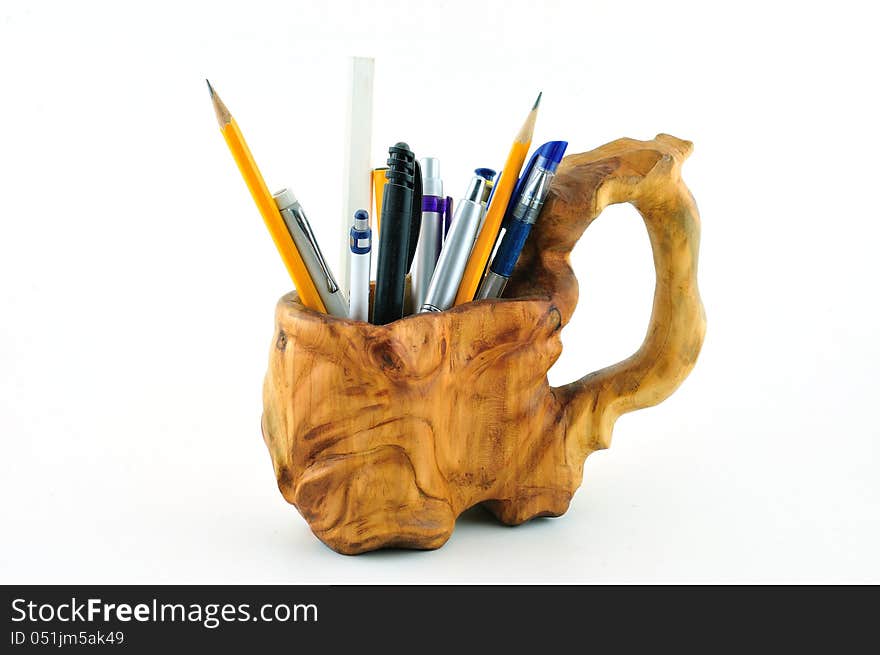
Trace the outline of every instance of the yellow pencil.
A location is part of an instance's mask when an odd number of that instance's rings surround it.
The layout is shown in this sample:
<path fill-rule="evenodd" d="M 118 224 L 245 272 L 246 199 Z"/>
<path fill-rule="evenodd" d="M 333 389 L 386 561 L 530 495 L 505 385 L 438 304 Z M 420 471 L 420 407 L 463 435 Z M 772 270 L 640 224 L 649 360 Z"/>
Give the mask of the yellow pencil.
<path fill-rule="evenodd" d="M 234 118 L 208 81 L 208 86 L 222 134 L 245 182 L 261 214 L 279 253 L 298 292 L 301 302 L 307 307 L 326 314 L 326 309 L 277 207 L 272 197 Z"/>
<path fill-rule="evenodd" d="M 529 150 L 541 96 L 540 92 L 533 107 L 514 141 L 505 164 L 495 188 L 483 225 L 472 250 L 454 302 L 455 306 L 472 301 L 477 291 L 496 240 L 510 198 Z"/>
<path fill-rule="evenodd" d="M 375 242 L 378 243 L 378 234 L 381 228 L 380 224 L 384 190 L 387 180 L 386 175 L 387 167 L 373 169 L 372 174 L 372 178 L 375 208 L 374 214 L 376 226 L 376 233 L 374 236 Z"/>

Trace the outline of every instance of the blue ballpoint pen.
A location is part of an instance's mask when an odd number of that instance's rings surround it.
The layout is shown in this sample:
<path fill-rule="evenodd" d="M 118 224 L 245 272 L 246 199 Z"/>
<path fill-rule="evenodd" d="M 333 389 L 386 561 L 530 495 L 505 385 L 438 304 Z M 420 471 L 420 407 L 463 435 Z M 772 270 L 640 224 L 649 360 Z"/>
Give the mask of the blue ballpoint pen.
<path fill-rule="evenodd" d="M 552 141 L 544 144 L 536 150 L 513 191 L 512 198 L 502 223 L 506 229 L 498 250 L 477 292 L 475 299 L 497 298 L 501 296 L 533 224 L 537 221 L 557 168 L 568 145 L 567 141 Z"/>

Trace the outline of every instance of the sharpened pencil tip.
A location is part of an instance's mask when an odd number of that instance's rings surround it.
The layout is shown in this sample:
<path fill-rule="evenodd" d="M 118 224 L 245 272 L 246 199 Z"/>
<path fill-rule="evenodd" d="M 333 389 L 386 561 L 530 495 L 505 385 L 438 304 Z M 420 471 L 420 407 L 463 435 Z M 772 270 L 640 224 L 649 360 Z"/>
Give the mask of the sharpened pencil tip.
<path fill-rule="evenodd" d="M 231 122 L 232 118 L 230 113 L 220 98 L 215 92 L 210 82 L 206 79 L 210 94 L 212 103 L 214 107 L 218 122 L 222 127 Z"/>
<path fill-rule="evenodd" d="M 539 92 L 534 104 L 520 130 L 515 140 L 520 143 L 530 143 L 532 136 L 538 112 L 538 108 L 542 97 L 542 92 Z"/>

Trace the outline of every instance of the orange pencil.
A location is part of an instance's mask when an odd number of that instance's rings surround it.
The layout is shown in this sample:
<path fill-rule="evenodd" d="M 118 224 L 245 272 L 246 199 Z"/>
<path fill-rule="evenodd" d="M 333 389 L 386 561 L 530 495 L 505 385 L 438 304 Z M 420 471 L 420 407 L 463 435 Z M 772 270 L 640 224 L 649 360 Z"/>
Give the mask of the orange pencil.
<path fill-rule="evenodd" d="M 512 193 L 529 150 L 536 120 L 537 113 L 542 94 L 540 93 L 514 141 L 499 179 L 496 181 L 495 188 L 483 225 L 472 250 L 454 302 L 456 306 L 473 300 L 483 276 Z"/>
<path fill-rule="evenodd" d="M 326 309 L 323 303 L 272 196 L 234 119 L 208 81 L 208 86 L 222 134 L 245 182 L 261 214 L 279 253 L 298 292 L 301 302 L 309 308 L 326 314 Z"/>

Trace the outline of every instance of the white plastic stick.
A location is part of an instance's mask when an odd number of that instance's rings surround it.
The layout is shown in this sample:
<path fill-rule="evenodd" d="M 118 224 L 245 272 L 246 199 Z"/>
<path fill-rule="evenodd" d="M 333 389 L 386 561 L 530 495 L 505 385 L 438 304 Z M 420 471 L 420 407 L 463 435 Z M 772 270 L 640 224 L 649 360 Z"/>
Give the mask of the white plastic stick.
<path fill-rule="evenodd" d="M 341 278 L 347 288 L 350 278 L 349 234 L 354 213 L 359 209 L 370 211 L 371 185 L 371 165 L 374 58 L 354 57 L 351 59 L 349 95 L 346 117 L 345 144 L 343 182 L 343 213 L 341 219 L 339 234 L 343 241 L 341 251 Z M 346 298 L 350 289 L 346 288 Z"/>

